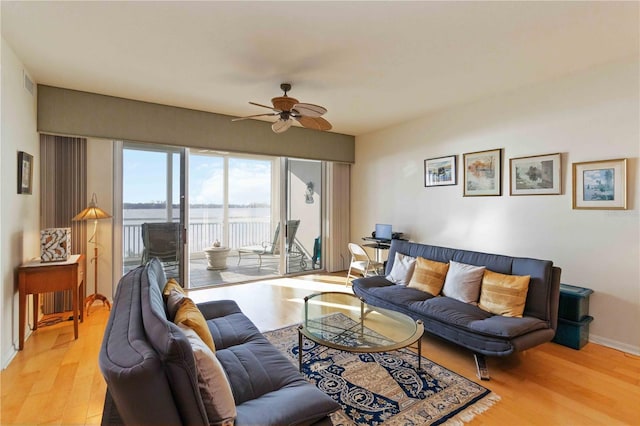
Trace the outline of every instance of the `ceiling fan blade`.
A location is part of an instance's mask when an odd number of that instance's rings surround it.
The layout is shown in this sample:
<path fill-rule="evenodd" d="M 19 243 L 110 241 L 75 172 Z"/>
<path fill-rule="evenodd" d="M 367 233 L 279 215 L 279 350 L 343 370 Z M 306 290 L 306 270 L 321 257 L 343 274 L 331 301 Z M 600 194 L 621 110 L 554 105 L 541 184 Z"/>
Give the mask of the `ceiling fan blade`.
<path fill-rule="evenodd" d="M 275 112 L 273 113 L 269 113 L 252 115 L 248 116 L 240 117 L 232 119 L 231 121 L 239 121 L 252 118 L 266 116 L 275 116 L 279 114 Z"/>
<path fill-rule="evenodd" d="M 321 106 L 307 103 L 298 103 L 293 106 L 292 112 L 300 116 L 313 117 L 317 118 L 321 116 L 327 112 L 327 109 Z"/>
<path fill-rule="evenodd" d="M 261 106 L 259 107 L 267 108 L 279 113 L 280 112 L 284 111 L 283 110 L 277 109 L 273 107 L 264 105 L 258 103 L 252 102 L 250 100 L 249 104 L 256 106 Z"/>
<path fill-rule="evenodd" d="M 272 130 L 276 133 L 280 133 L 284 132 L 290 128 L 293 122 L 294 121 L 290 118 L 286 120 L 280 119 L 272 124 Z"/>
<path fill-rule="evenodd" d="M 280 97 L 276 97 L 271 100 L 275 110 L 276 109 L 282 111 L 290 111 L 294 105 L 298 104 L 298 100 L 294 98 L 286 96 L 282 96 Z"/>
<path fill-rule="evenodd" d="M 304 127 L 316 130 L 320 130 L 325 131 L 329 130 L 333 127 L 326 119 L 319 117 L 312 117 L 302 116 L 300 117 L 296 117 L 296 120 L 301 123 Z"/>

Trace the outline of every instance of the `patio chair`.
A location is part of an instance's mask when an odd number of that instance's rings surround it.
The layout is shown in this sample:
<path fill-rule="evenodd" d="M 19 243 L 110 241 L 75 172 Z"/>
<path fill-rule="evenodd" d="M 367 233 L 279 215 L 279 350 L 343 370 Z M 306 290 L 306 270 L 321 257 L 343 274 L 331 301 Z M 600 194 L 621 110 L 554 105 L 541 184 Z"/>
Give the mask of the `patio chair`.
<path fill-rule="evenodd" d="M 346 281 L 347 286 L 350 282 L 350 278 L 357 278 L 357 276 L 353 275 L 352 271 L 358 272 L 364 277 L 371 275 L 378 275 L 380 270 L 384 267 L 383 263 L 372 260 L 362 246 L 354 243 L 349 243 L 348 248 L 351 254 L 351 260 Z"/>
<path fill-rule="evenodd" d="M 142 255 L 142 264 L 146 263 L 153 258 L 159 258 L 168 277 L 178 277 L 181 257 L 181 252 L 180 223 L 167 222 L 165 223 L 142 223 L 142 237 L 144 249 Z"/>
<path fill-rule="evenodd" d="M 242 259 L 242 255 L 258 255 L 258 267 L 259 269 L 262 265 L 263 256 L 279 255 L 279 241 L 280 223 L 278 223 L 273 237 L 272 242 L 264 242 L 261 244 L 242 247 L 238 248 L 238 264 L 239 266 Z M 300 223 L 300 220 L 289 220 L 287 223 L 287 232 L 286 245 L 288 253 L 294 246 L 294 241 L 296 233 Z"/>

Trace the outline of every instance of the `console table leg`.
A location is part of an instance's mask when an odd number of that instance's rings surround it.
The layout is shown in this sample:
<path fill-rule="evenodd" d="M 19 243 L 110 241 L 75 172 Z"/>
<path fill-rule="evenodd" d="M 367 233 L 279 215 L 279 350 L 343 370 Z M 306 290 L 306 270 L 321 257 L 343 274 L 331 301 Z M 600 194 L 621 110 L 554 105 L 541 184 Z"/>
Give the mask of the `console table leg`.
<path fill-rule="evenodd" d="M 418 348 L 418 370 L 421 370 L 421 349 L 422 345 L 421 342 L 421 338 L 419 338 L 417 342 Z"/>

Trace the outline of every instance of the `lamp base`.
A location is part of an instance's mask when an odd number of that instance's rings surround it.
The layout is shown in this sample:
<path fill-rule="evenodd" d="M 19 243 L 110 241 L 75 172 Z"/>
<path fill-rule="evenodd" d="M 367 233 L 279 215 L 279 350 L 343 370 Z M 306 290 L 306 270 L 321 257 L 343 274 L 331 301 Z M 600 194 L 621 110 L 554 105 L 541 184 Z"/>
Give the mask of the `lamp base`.
<path fill-rule="evenodd" d="M 98 293 L 96 293 L 89 296 L 85 299 L 85 310 L 88 317 L 89 313 L 89 309 L 93 303 L 97 300 L 98 300 L 102 301 L 103 305 L 108 306 L 106 307 L 110 310 L 111 309 L 111 305 L 108 299 L 104 296 Z"/>

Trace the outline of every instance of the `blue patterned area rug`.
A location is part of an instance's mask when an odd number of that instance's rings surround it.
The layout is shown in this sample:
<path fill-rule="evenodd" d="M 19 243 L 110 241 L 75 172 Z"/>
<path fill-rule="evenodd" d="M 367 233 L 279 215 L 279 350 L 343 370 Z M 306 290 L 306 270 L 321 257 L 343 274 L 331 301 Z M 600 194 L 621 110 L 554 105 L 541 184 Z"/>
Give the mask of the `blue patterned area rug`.
<path fill-rule="evenodd" d="M 422 357 L 422 370 L 417 370 L 417 354 L 407 349 L 388 352 L 365 354 L 352 353 L 328 348 L 303 338 L 303 373 L 307 380 L 341 404 L 342 409 L 331 416 L 334 425 L 418 425 L 461 424 L 471 420 L 475 415 L 485 411 L 500 399 L 488 389 Z M 266 337 L 298 366 L 298 331 L 295 325 L 264 333 Z M 336 314 L 335 321 L 353 321 L 345 316 Z"/>

